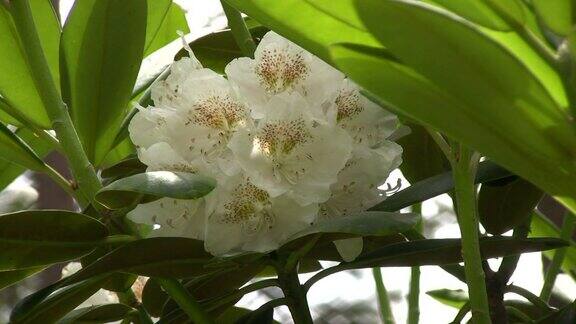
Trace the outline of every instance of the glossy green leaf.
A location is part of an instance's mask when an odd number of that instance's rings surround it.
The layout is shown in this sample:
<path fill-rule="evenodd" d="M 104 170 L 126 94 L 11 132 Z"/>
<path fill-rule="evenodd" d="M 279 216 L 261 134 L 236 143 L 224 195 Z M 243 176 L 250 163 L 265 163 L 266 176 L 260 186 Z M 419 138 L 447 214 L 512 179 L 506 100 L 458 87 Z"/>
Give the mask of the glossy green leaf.
<path fill-rule="evenodd" d="M 41 128 L 50 128 L 51 124 L 34 83 L 20 40 L 15 28 L 13 20 L 5 6 L 0 6 L 0 72 L 0 93 L 11 105 L 15 109 L 10 114 L 17 114 L 30 121 Z M 60 35 L 60 26 L 50 0 L 37 0 L 30 2 L 34 21 L 37 28 L 43 49 L 55 82 L 59 82 L 58 67 L 58 50 Z"/>
<path fill-rule="evenodd" d="M 403 122 L 404 125 L 410 127 L 411 133 L 399 139 L 397 142 L 403 149 L 402 155 L 403 161 L 400 168 L 405 178 L 412 184 L 430 177 L 434 176 L 443 172 L 449 170 L 449 163 L 441 150 L 428 133 L 425 128 L 419 125 L 412 123 Z"/>
<path fill-rule="evenodd" d="M 481 223 L 488 233 L 495 235 L 499 235 L 525 223 L 528 218 L 544 194 L 541 190 L 530 183 L 520 178 L 516 178 L 511 181 L 496 181 L 484 183 L 481 188 L 478 194 L 478 213 Z"/>
<path fill-rule="evenodd" d="M 427 291 L 426 294 L 443 304 L 456 308 L 461 308 L 469 300 L 468 295 L 465 291 L 460 289 L 456 290 L 446 289 L 439 289 L 437 290 Z"/>
<path fill-rule="evenodd" d="M 189 44 L 195 55 L 205 68 L 209 68 L 219 73 L 224 73 L 224 70 L 227 64 L 236 58 L 245 56 L 244 55 L 238 46 L 230 30 L 224 30 L 204 36 L 194 41 Z M 249 29 L 256 43 L 260 40 L 268 30 L 266 27 L 259 26 Z M 184 49 L 177 53 L 175 60 L 188 55 L 187 51 Z"/>
<path fill-rule="evenodd" d="M 0 243 L 2 247 L 0 251 L 0 271 L 30 268 L 66 261 L 80 257 L 92 251 L 107 235 L 107 231 L 104 225 L 95 219 L 84 215 L 66 211 L 49 210 L 41 211 L 26 211 L 7 214 L 0 216 Z"/>
<path fill-rule="evenodd" d="M 180 278 L 203 274 L 207 271 L 204 267 L 213 257 L 206 252 L 202 241 L 184 238 L 170 237 L 152 238 L 135 241 L 124 245 L 116 249 L 69 277 L 65 284 L 76 283 L 98 275 L 119 271 L 147 276 L 176 277 Z"/>
<path fill-rule="evenodd" d="M 472 37 L 462 41 L 466 44 L 489 44 L 490 50 L 482 59 L 486 56 L 504 58 L 501 63 L 507 62 L 502 67 L 488 66 L 481 72 L 470 68 L 478 66 L 462 62 L 463 52 L 454 57 L 455 52 L 421 55 L 420 59 L 413 57 L 418 53 L 435 53 L 437 48 L 450 48 L 436 46 L 451 39 L 434 42 L 422 41 L 430 46 L 423 46 L 421 50 L 415 50 L 413 44 L 420 44 L 419 37 L 414 36 L 412 41 L 401 40 L 405 44 L 411 44 L 409 56 L 427 69 L 431 66 L 435 67 L 431 73 L 443 82 L 453 83 L 445 80 L 460 79 L 461 89 L 449 93 L 409 68 L 385 59 L 382 55 L 377 55 L 374 50 L 356 46 L 335 46 L 332 52 L 337 65 L 354 80 L 397 112 L 438 130 L 473 147 L 508 169 L 541 187 L 569 206 L 576 208 L 576 183 L 568 180 L 575 176 L 570 160 L 572 143 L 576 138 L 562 111 L 548 105 L 554 103 L 533 78 L 513 58 L 506 56 L 499 46 L 487 40 L 464 23 L 459 22 L 413 3 L 382 1 L 386 8 L 400 9 L 398 15 L 412 21 L 409 14 L 403 15 L 406 8 L 407 12 L 425 13 L 424 18 L 434 17 L 431 22 L 447 22 L 448 26 L 457 26 L 456 31 L 465 31 L 463 35 Z M 421 39 L 435 38 L 428 35 L 430 28 L 427 21 L 418 28 L 405 27 L 419 35 L 421 29 L 426 30 Z M 485 71 L 496 74 L 479 83 L 477 79 Z M 509 97 L 502 95 L 507 87 L 514 88 Z M 453 70 L 457 65 L 453 60 L 463 64 L 457 71 Z M 504 73 L 510 66 L 514 66 L 510 74 Z M 402 37 L 408 37 L 408 33 L 402 29 Z M 386 26 L 396 26 L 403 23 L 391 23 Z M 491 98 L 495 102 L 487 102 L 485 98 Z M 503 84 L 496 89 L 492 87 L 496 84 Z M 467 98 L 462 97 L 462 93 L 469 93 Z M 462 43 L 454 46 L 467 47 Z M 450 71 L 459 76 L 454 78 Z"/>
<path fill-rule="evenodd" d="M 0 123 L 0 157 L 11 162 L 32 170 L 39 171 L 45 170 L 46 166 L 42 160 L 26 143 L 10 130 L 4 124 Z"/>
<path fill-rule="evenodd" d="M 541 212 L 535 211 L 532 216 L 530 231 L 530 237 L 560 237 L 560 229 L 545 216 Z M 562 270 L 570 275 L 574 278 L 576 278 L 576 243 L 572 240 L 568 249 L 562 265 Z M 542 253 L 550 260 L 554 257 L 554 251 L 550 251 Z"/>
<path fill-rule="evenodd" d="M 14 133 L 28 144 L 38 156 L 43 157 L 47 155 L 52 149 L 52 144 L 45 141 L 44 139 L 40 138 L 27 129 L 19 129 Z M 26 168 L 6 160 L 0 159 L 0 190 L 4 189 L 7 186 L 20 175 L 26 171 Z"/>
<path fill-rule="evenodd" d="M 123 304 L 105 304 L 103 305 L 98 305 L 76 309 L 74 310 L 58 321 L 58 324 L 96 323 L 107 323 L 120 321 L 130 315 L 131 312 L 135 312 L 137 311 L 133 308 Z"/>
<path fill-rule="evenodd" d="M 351 268 L 386 267 L 398 267 L 432 265 L 444 265 L 462 262 L 461 247 L 460 239 L 426 239 L 428 240 L 412 241 L 388 245 L 360 256 L 354 261 L 348 264 Z M 480 247 L 483 258 L 486 259 L 524 253 L 542 251 L 559 248 L 567 245 L 563 240 L 552 238 L 514 239 L 503 237 L 485 237 L 480 240 Z"/>
<path fill-rule="evenodd" d="M 532 3 L 536 12 L 542 21 L 550 30 L 559 35 L 565 36 L 569 34 L 574 24 L 574 20 L 576 15 L 576 3 L 571 0 L 533 0 Z"/>
<path fill-rule="evenodd" d="M 305 0 L 317 9 L 333 17 L 338 19 L 347 24 L 358 29 L 365 31 L 365 27 L 362 21 L 358 15 L 356 8 L 354 4 L 355 0 L 341 0 L 337 1 L 325 0 Z"/>
<path fill-rule="evenodd" d="M 368 33 L 360 30 L 320 10 L 309 2 L 298 0 L 271 1 L 263 0 L 246 1 L 242 0 L 224 0 L 229 4 L 256 20 L 263 25 L 296 43 L 327 62 L 331 61 L 328 49 L 328 45 L 345 42 L 369 45 L 379 47 L 378 42 Z"/>
<path fill-rule="evenodd" d="M 146 34 L 147 4 L 141 0 L 83 0 L 75 3 L 64 27 L 61 48 L 63 97 L 71 111 L 73 121 L 90 160 L 98 165 L 111 148 L 126 111 L 142 59 Z"/>
<path fill-rule="evenodd" d="M 559 107 L 539 81 L 511 54 L 471 24 L 454 16 L 422 3 L 386 0 L 382 1 L 367 0 L 358 3 L 360 14 L 370 31 L 393 53 L 455 99 L 460 105 L 459 115 L 466 114 L 469 121 L 483 128 L 478 130 L 465 120 L 454 121 L 460 116 L 446 114 L 449 109 L 437 109 L 437 114 L 426 115 L 440 115 L 444 120 L 442 124 L 434 122 L 433 126 L 472 146 L 521 176 L 541 186 L 554 195 L 574 197 L 576 192 L 576 182 L 567 181 L 566 177 L 574 177 L 576 172 L 572 159 L 576 136 L 564 110 Z M 418 114 L 418 120 L 432 123 L 432 118 Z M 409 107 L 397 107 L 409 113 L 418 113 Z M 389 23 L 382 24 L 382 19 Z"/>
<path fill-rule="evenodd" d="M 165 197 L 179 199 L 194 199 L 202 197 L 211 192 L 216 185 L 216 183 L 213 179 L 189 173 L 164 171 L 156 171 L 152 172 L 141 173 L 117 180 L 100 190 L 97 194 L 96 199 L 105 206 L 111 209 L 117 209 L 129 206 L 141 200 L 148 201 Z"/>
<path fill-rule="evenodd" d="M 148 15 L 147 21 L 146 40 L 145 42 L 144 57 L 163 47 L 179 37 L 177 33 L 179 30 L 185 34 L 190 32 L 185 15 L 185 13 L 181 7 L 170 0 L 147 0 L 148 7 L 147 11 Z"/>
<path fill-rule="evenodd" d="M 17 324 L 40 323 L 54 323 L 70 312 L 99 290 L 102 284 L 106 282 L 106 277 L 94 278 L 87 281 L 70 286 L 57 291 L 48 296 L 43 296 L 37 299 L 30 297 L 38 297 L 33 294 L 21 301 L 13 310 L 10 319 L 10 323 Z"/>
<path fill-rule="evenodd" d="M 469 0 L 465 1 L 457 0 L 424 0 L 427 2 L 434 3 L 467 19 L 473 22 L 491 29 L 503 31 L 507 31 L 511 29 L 509 25 L 486 3 L 492 0 Z M 518 0 L 499 0 L 493 3 L 500 5 L 503 11 L 510 15 L 517 22 L 521 24 L 524 20 L 522 7 Z"/>
<path fill-rule="evenodd" d="M 394 212 L 404 208 L 437 196 L 449 192 L 454 188 L 454 184 L 452 172 L 446 172 L 423 180 L 416 183 L 394 194 L 381 203 L 371 208 L 370 210 Z M 475 183 L 482 183 L 495 180 L 509 178 L 511 173 L 491 161 L 484 161 L 479 164 L 477 173 Z"/>
<path fill-rule="evenodd" d="M 370 236 L 386 236 L 404 232 L 413 228 L 421 219 L 421 215 L 410 213 L 404 213 L 404 214 L 373 211 L 368 211 L 346 217 L 334 218 L 319 221 L 290 237 L 289 242 L 304 238 L 316 234 L 342 234 L 347 237 Z"/>
<path fill-rule="evenodd" d="M 10 286 L 35 274 L 43 270 L 45 267 L 35 267 L 33 268 L 23 269 L 19 270 L 5 271 L 0 271 L 0 291 L 5 288 Z"/>

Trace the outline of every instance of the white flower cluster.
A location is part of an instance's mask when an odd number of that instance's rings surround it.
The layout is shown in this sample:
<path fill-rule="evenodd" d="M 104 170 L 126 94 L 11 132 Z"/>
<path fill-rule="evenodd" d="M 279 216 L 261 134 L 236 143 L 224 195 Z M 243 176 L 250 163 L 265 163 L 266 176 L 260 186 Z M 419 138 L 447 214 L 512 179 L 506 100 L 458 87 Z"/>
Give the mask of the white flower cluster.
<path fill-rule="evenodd" d="M 402 148 L 388 139 L 398 126 L 397 118 L 362 96 L 356 86 L 339 72 L 321 60 L 273 32 L 268 32 L 259 44 L 254 59 L 244 58 L 234 59 L 226 68 L 226 77 L 202 67 L 193 54 L 174 63 L 169 77 L 152 89 L 153 107 L 141 108 L 130 123 L 130 137 L 137 147 L 140 160 L 147 165 L 149 171 L 162 170 L 198 173 L 215 178 L 218 184 L 212 193 L 199 200 L 162 199 L 139 206 L 128 215 L 135 222 L 155 225 L 150 236 L 182 236 L 205 240 L 205 249 L 216 256 L 246 251 L 266 252 L 277 248 L 291 236 L 321 218 L 345 216 L 365 210 L 383 200 L 385 196 L 378 188 L 401 162 Z"/>

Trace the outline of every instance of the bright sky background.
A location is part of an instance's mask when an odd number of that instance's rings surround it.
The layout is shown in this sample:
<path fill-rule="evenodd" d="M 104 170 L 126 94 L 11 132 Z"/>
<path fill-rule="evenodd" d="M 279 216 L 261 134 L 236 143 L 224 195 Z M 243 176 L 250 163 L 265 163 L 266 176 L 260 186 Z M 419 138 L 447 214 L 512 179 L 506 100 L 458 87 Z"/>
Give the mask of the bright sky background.
<path fill-rule="evenodd" d="M 363 270 L 358 277 L 345 272 L 328 277 L 313 286 L 308 295 L 309 302 L 313 312 L 316 305 L 327 303 L 337 304 L 341 302 L 364 302 L 376 307 L 375 287 L 370 270 Z M 465 285 L 438 267 L 427 266 L 422 268 L 420 304 L 421 312 L 421 323 L 426 324 L 448 323 L 452 321 L 457 311 L 453 308 L 441 304 L 424 293 L 427 291 L 444 288 L 453 289 L 466 289 Z M 227 26 L 218 0 L 174 0 L 187 11 L 187 19 L 192 33 L 186 37 L 188 41 Z M 406 323 L 407 305 L 405 296 L 407 295 L 411 268 L 382 268 L 385 284 L 393 300 L 393 310 L 397 323 Z M 459 229 L 451 212 L 452 202 L 446 194 L 435 199 L 425 202 L 423 206 L 423 215 L 428 222 L 442 220 L 447 223 L 433 233 L 433 238 L 459 238 Z M 515 284 L 538 294 L 543 281 L 542 264 L 539 253 L 532 253 L 521 256 L 518 268 L 511 281 Z M 567 275 L 559 275 L 556 286 L 561 288 L 561 292 L 572 300 L 576 298 L 576 285 Z M 169 50 L 155 56 L 145 64 L 160 65 L 169 63 L 173 53 L 180 49 L 180 41 L 175 41 Z M 239 306 L 256 308 L 265 301 L 254 293 L 246 296 L 240 301 Z M 61 0 L 61 14 L 65 18 L 74 0 Z M 287 309 L 279 308 L 275 317 L 283 323 L 291 322 L 286 316 Z M 400 171 L 396 171 L 390 176 L 389 182 L 395 185 L 397 177 L 402 177 Z M 494 260 L 490 262 L 494 269 L 500 261 Z M 301 279 L 307 279 L 312 275 L 304 275 Z"/>

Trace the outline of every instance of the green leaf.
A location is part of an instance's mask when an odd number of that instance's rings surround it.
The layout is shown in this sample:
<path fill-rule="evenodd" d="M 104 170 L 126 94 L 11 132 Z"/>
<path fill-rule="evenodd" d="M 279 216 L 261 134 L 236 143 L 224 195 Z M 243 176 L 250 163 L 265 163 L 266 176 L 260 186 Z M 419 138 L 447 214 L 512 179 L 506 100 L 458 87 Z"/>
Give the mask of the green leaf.
<path fill-rule="evenodd" d="M 143 290 L 142 295 L 142 303 L 145 308 L 150 315 L 154 317 L 160 317 L 162 314 L 162 310 L 166 301 L 170 298 L 164 291 L 156 279 L 150 278 L 146 283 Z"/>
<path fill-rule="evenodd" d="M 20 270 L 4 271 L 0 271 L 0 291 L 5 288 L 10 286 L 35 274 L 43 270 L 46 267 L 35 267 L 33 268 L 24 269 Z"/>
<path fill-rule="evenodd" d="M 42 294 L 38 295 L 34 294 L 29 296 L 24 299 L 13 309 L 9 323 L 17 324 L 38 323 L 54 323 L 61 318 L 74 309 L 99 290 L 102 284 L 108 280 L 105 276 L 98 278 L 93 278 L 89 280 L 57 291 L 48 296 Z"/>
<path fill-rule="evenodd" d="M 456 290 L 446 289 L 439 289 L 437 290 L 427 291 L 426 294 L 443 304 L 452 307 L 459 309 L 468 301 L 468 293 L 461 289 Z"/>
<path fill-rule="evenodd" d="M 313 6 L 320 11 L 329 15 L 351 26 L 360 30 L 365 31 L 366 29 L 362 21 L 358 15 L 357 11 L 354 4 L 354 0 L 341 0 L 337 1 L 325 0 L 306 0 L 309 4 Z"/>
<path fill-rule="evenodd" d="M 224 73 L 224 70 L 227 64 L 236 58 L 244 56 L 241 50 L 238 46 L 230 30 L 224 30 L 201 37 L 189 44 L 195 55 L 205 68 L 209 68 L 219 73 Z M 256 43 L 264 36 L 268 30 L 266 27 L 260 26 L 250 28 L 250 32 Z M 177 60 L 182 57 L 188 55 L 187 50 L 183 49 L 177 53 L 175 59 Z"/>
<path fill-rule="evenodd" d="M 20 40 L 9 12 L 5 6 L 0 6 L 0 72 L 0 93 L 10 104 L 14 109 L 7 113 L 14 115 L 18 115 L 30 121 L 37 126 L 43 128 L 51 128 L 51 124 L 31 76 L 33 72 L 28 65 Z M 30 1 L 34 21 L 38 31 L 42 47 L 55 81 L 59 83 L 58 66 L 58 50 L 60 35 L 60 26 L 53 8 L 49 0 Z"/>
<path fill-rule="evenodd" d="M 449 163 L 441 150 L 428 133 L 424 127 L 413 123 L 403 122 L 407 126 L 412 130 L 410 134 L 399 139 L 397 143 L 402 147 L 403 151 L 402 153 L 403 161 L 400 168 L 405 178 L 412 184 L 422 180 L 439 174 L 449 169 Z"/>
<path fill-rule="evenodd" d="M 15 163 L 29 169 L 37 171 L 42 171 L 46 169 L 46 166 L 42 160 L 26 143 L 10 130 L 4 124 L 0 123 L 0 157 L 10 162 Z"/>
<path fill-rule="evenodd" d="M 61 64 L 63 96 L 71 111 L 72 118 L 88 156 L 96 165 L 100 164 L 111 148 L 126 111 L 143 56 L 146 33 L 146 20 L 147 6 L 143 0 L 83 0 L 75 3 L 64 27 L 61 48 Z"/>
<path fill-rule="evenodd" d="M 186 34 L 190 32 L 184 12 L 180 6 L 172 2 L 172 0 L 147 0 L 148 7 L 147 12 L 147 21 L 146 38 L 144 52 L 144 57 L 165 46 L 179 37 L 177 32 L 181 31 Z"/>
<path fill-rule="evenodd" d="M 532 3 L 536 12 L 541 20 L 550 30 L 559 35 L 565 36 L 569 34 L 574 24 L 574 19 L 576 15 L 576 3 L 570 0 L 533 0 Z"/>
<path fill-rule="evenodd" d="M 423 180 L 413 184 L 407 188 L 400 191 L 394 194 L 381 203 L 371 208 L 370 210 L 394 212 L 404 208 L 451 191 L 454 187 L 453 176 L 451 171 L 449 171 Z M 496 180 L 509 178 L 512 174 L 508 171 L 490 161 L 484 161 L 479 164 L 477 173 L 475 183 L 482 183 Z"/>
<path fill-rule="evenodd" d="M 135 241 L 124 245 L 116 249 L 69 277 L 65 284 L 70 284 L 82 281 L 95 276 L 119 271 L 148 276 L 170 277 L 183 278 L 202 274 L 208 271 L 204 267 L 213 257 L 206 252 L 202 241 L 185 238 L 169 237 L 162 238 L 152 238 Z"/>
<path fill-rule="evenodd" d="M 237 321 L 236 320 L 235 324 L 270 324 L 274 323 L 273 314 L 274 316 L 274 308 L 270 307 L 263 311 L 254 311 L 247 314 L 243 316 Z"/>
<path fill-rule="evenodd" d="M 0 216 L 0 243 L 2 247 L 0 251 L 0 271 L 23 269 L 47 265 L 70 260 L 80 257 L 92 251 L 108 234 L 104 225 L 93 218 L 84 215 L 66 211 L 49 210 L 41 211 L 24 211 Z"/>
<path fill-rule="evenodd" d="M 398 267 L 432 265 L 446 265 L 462 262 L 461 247 L 461 243 L 460 239 L 428 239 L 426 240 L 412 241 L 388 245 L 360 256 L 354 261 L 347 264 L 352 268 L 385 267 Z M 554 238 L 515 239 L 503 237 L 486 237 L 480 239 L 480 247 L 483 259 L 486 259 L 524 253 L 541 251 L 553 249 L 565 246 L 566 242 L 562 240 Z"/>
<path fill-rule="evenodd" d="M 58 324 L 90 323 L 106 323 L 120 321 L 128 316 L 131 312 L 135 312 L 137 311 L 133 308 L 123 304 L 107 304 L 103 305 L 97 305 L 74 310 L 61 319 Z"/>
<path fill-rule="evenodd" d="M 43 157 L 47 155 L 52 149 L 52 144 L 37 136 L 27 129 L 22 128 L 17 130 L 15 134 L 24 141 L 36 152 L 38 156 Z M 26 168 L 6 160 L 0 159 L 0 190 L 4 189 L 7 186 L 20 175 L 26 171 Z"/>
<path fill-rule="evenodd" d="M 413 228 L 421 219 L 421 215 L 410 213 L 393 213 L 374 211 L 369 211 L 345 217 L 335 218 L 320 220 L 307 228 L 295 234 L 287 240 L 290 243 L 296 240 L 300 240 L 315 234 L 336 234 L 337 239 L 341 239 L 343 234 L 346 237 L 381 236 L 386 236 L 404 232 Z"/>
<path fill-rule="evenodd" d="M 427 2 L 434 3 L 467 19 L 475 23 L 491 29 L 503 31 L 510 31 L 510 26 L 500 18 L 498 14 L 494 12 L 486 2 L 491 1 L 492 0 L 469 0 L 465 1 L 457 0 L 424 0 Z M 495 4 L 500 5 L 503 10 L 507 13 L 517 22 L 521 24 L 524 20 L 522 7 L 518 0 L 498 0 L 498 3 L 494 2 Z"/>
<path fill-rule="evenodd" d="M 159 171 L 153 171 L 134 175 L 117 180 L 100 190 L 97 194 L 96 199 L 106 207 L 112 209 L 117 209 L 129 206 L 136 203 L 141 200 L 148 201 L 165 197 L 179 199 L 194 199 L 202 197 L 211 192 L 216 185 L 216 182 L 210 178 L 194 174 L 181 172 Z"/>
<path fill-rule="evenodd" d="M 557 324 L 571 324 L 576 322 L 576 300 L 574 302 L 546 317 L 540 319 L 535 323 L 540 324 L 554 323 Z"/>
<path fill-rule="evenodd" d="M 510 180 L 487 182 L 482 185 L 478 195 L 478 213 L 481 223 L 488 233 L 498 235 L 506 232 L 520 225 L 524 224 L 544 194 L 541 190 L 530 183 L 520 178 Z"/>
<path fill-rule="evenodd" d="M 379 47 L 378 42 L 368 33 L 351 26 L 347 23 L 324 12 L 308 2 L 297 0 L 270 1 L 262 0 L 245 1 L 241 0 L 224 0 L 229 4 L 247 15 L 306 49 L 327 62 L 331 62 L 328 45 L 345 42 L 369 45 Z"/>
<path fill-rule="evenodd" d="M 531 218 L 530 237 L 560 237 L 560 229 L 554 224 L 544 215 L 538 211 L 534 211 Z M 568 249 L 562 265 L 562 269 L 565 273 L 569 274 L 574 278 L 576 278 L 576 243 L 572 240 Z M 542 254 L 550 260 L 552 260 L 554 253 L 553 251 L 547 251 Z"/>
<path fill-rule="evenodd" d="M 145 172 L 147 166 L 141 162 L 137 157 L 133 156 L 125 159 L 101 171 L 101 176 L 104 178 L 116 178 L 125 177 Z"/>
<path fill-rule="evenodd" d="M 563 110 L 559 109 L 537 80 L 512 56 L 469 24 L 438 12 L 428 6 L 415 2 L 379 1 L 377 6 L 372 0 L 362 2 L 363 11 L 372 20 L 373 28 L 382 38 L 388 40 L 385 45 L 404 62 L 416 67 L 428 76 L 435 84 L 413 70 L 386 59 L 365 48 L 356 46 L 335 46 L 332 52 L 337 65 L 353 79 L 368 91 L 390 106 L 394 111 L 432 127 L 476 149 L 508 169 L 541 187 L 566 204 L 576 209 L 576 202 L 572 197 L 576 197 L 576 181 L 569 181 L 576 173 L 571 157 L 576 138 Z M 385 20 L 391 23 L 376 25 L 374 13 L 380 13 L 379 21 Z"/>

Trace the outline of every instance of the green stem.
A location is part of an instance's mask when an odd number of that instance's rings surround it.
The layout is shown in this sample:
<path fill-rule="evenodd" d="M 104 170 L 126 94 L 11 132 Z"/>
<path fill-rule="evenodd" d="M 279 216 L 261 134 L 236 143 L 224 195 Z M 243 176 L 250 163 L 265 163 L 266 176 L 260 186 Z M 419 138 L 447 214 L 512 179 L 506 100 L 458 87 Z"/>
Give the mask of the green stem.
<path fill-rule="evenodd" d="M 390 302 L 387 291 L 384 285 L 382 277 L 381 269 L 378 267 L 372 269 L 374 280 L 376 285 L 376 289 L 378 298 L 380 312 L 383 323 L 388 324 L 394 324 L 395 320 L 391 309 Z"/>
<path fill-rule="evenodd" d="M 458 220 L 461 233 L 462 249 L 462 253 L 467 283 L 469 292 L 472 317 L 473 323 L 478 324 L 491 323 L 490 319 L 485 276 L 482 265 L 482 260 L 479 243 L 479 224 L 476 205 L 476 188 L 474 182 L 475 175 L 478 161 L 475 153 L 461 145 L 452 160 L 452 164 L 455 187 L 455 192 Z"/>
<path fill-rule="evenodd" d="M 72 172 L 76 178 L 80 189 L 88 199 L 93 202 L 94 196 L 102 186 L 93 166 L 88 159 L 72 122 L 66 106 L 61 98 L 51 74 L 36 30 L 28 0 L 12 0 L 11 5 L 11 12 L 14 18 L 16 28 L 21 39 L 24 49 L 36 87 L 59 140 L 63 150 L 69 161 Z"/>
<path fill-rule="evenodd" d="M 504 257 L 498 270 L 497 275 L 499 280 L 504 284 L 508 282 L 514 272 L 516 268 L 521 255 L 512 255 Z M 513 232 L 513 238 L 523 239 L 527 237 L 529 233 L 530 229 L 530 223 L 532 218 L 531 213 L 525 223 L 515 228 Z"/>
<path fill-rule="evenodd" d="M 135 318 L 139 319 L 139 322 L 143 324 L 154 324 L 149 314 L 137 299 L 134 293 L 131 288 L 130 288 L 125 291 L 116 293 L 120 302 L 136 309 L 136 311 L 132 314 Z"/>
<path fill-rule="evenodd" d="M 420 267 L 411 267 L 410 285 L 409 289 L 408 298 L 408 317 L 407 324 L 418 324 L 420 315 L 419 299 L 420 293 L 420 276 L 421 274 Z M 412 207 L 412 212 L 416 213 L 421 214 L 421 204 L 417 204 Z M 423 228 L 422 220 L 417 226 L 417 230 L 421 233 Z"/>
<path fill-rule="evenodd" d="M 307 291 L 301 284 L 299 280 L 297 271 L 295 267 L 291 269 L 286 269 L 285 265 L 277 265 L 276 268 L 278 276 L 278 283 L 284 294 L 289 309 L 295 324 L 311 324 L 313 323 L 306 295 Z"/>
<path fill-rule="evenodd" d="M 230 29 L 237 44 L 241 50 L 244 55 L 249 57 L 253 57 L 256 46 L 252 37 L 242 17 L 240 12 L 231 6 L 223 0 L 221 2 L 225 14 L 228 20 L 228 24 Z"/>
<path fill-rule="evenodd" d="M 170 297 L 175 300 L 182 310 L 192 319 L 194 323 L 199 324 L 204 324 L 213 323 L 209 316 L 203 311 L 199 303 L 195 299 L 183 286 L 180 282 L 175 279 L 161 278 L 157 278 L 158 281 L 163 288 Z"/>
<path fill-rule="evenodd" d="M 555 251 L 554 256 L 546 274 L 544 283 L 540 294 L 540 298 L 547 302 L 550 298 L 557 276 L 560 272 L 563 261 L 567 253 L 569 247 L 565 247 Z M 563 224 L 561 229 L 560 238 L 567 241 L 571 240 L 572 233 L 573 233 L 576 226 L 576 222 L 574 217 L 570 212 L 566 212 L 564 217 Z"/>

